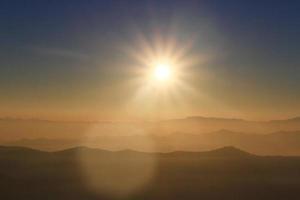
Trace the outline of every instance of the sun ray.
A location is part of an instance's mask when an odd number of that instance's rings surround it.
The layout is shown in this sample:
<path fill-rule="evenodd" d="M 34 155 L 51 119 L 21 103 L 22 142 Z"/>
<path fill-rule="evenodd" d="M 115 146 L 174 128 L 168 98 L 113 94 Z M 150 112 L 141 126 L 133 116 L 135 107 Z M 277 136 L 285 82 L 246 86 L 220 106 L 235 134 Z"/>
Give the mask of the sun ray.
<path fill-rule="evenodd" d="M 189 69 L 198 62 L 191 50 L 193 42 L 189 41 L 183 44 L 179 43 L 175 36 L 163 36 L 157 33 L 156 33 L 154 38 L 148 37 L 142 34 L 138 34 L 136 38 L 136 43 L 127 49 L 135 64 L 135 75 L 136 95 L 133 96 L 130 108 L 136 108 L 141 113 L 149 113 L 157 118 L 158 116 L 154 113 L 174 112 L 174 106 L 179 110 L 190 103 L 184 99 L 189 99 L 189 96 L 195 96 L 188 93 L 196 93 L 194 89 L 189 82 L 193 76 L 192 70 Z M 161 110 L 161 105 L 165 108 Z"/>

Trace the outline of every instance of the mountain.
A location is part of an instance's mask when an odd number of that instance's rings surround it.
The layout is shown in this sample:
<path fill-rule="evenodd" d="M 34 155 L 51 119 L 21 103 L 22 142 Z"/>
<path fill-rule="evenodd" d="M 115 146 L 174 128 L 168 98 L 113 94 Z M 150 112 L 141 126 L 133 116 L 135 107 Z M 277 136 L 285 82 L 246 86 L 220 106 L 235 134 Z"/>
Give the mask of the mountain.
<path fill-rule="evenodd" d="M 39 155 L 43 155 L 48 153 L 38 150 L 24 147 L 8 146 L 0 146 L 0 156 L 12 156 L 12 155 L 16 156 L 25 155 L 25 156 L 30 155 L 35 155 L 33 156 Z"/>
<path fill-rule="evenodd" d="M 21 146 L 31 148 L 38 149 L 46 151 L 56 151 L 74 147 L 82 145 L 80 141 L 81 140 L 71 139 L 62 139 L 64 138 L 56 139 L 41 138 L 29 139 L 23 138 L 23 139 L 7 142 L 2 142 L 2 145 L 11 146 Z"/>
<path fill-rule="evenodd" d="M 140 151 L 157 151 L 161 152 L 176 151 L 204 151 L 227 146 L 234 146 L 252 153 L 262 155 L 300 155 L 300 117 L 284 120 L 263 121 L 259 122 L 239 119 L 211 118 L 196 116 L 180 119 L 164 120 L 157 122 L 70 122 L 52 121 L 46 120 L 4 119 L 0 119 L 0 136 L 2 145 L 17 146 L 21 146 L 49 151 L 55 151 L 78 146 L 86 146 L 110 150 L 133 149 Z"/>
<path fill-rule="evenodd" d="M 10 155 L 22 155 L 20 154 L 27 155 L 48 155 L 53 154 L 58 155 L 62 155 L 67 156 L 65 155 L 88 154 L 95 154 L 99 155 L 103 154 L 126 155 L 134 154 L 147 155 L 155 154 L 166 155 L 166 156 L 171 155 L 193 155 L 209 157 L 221 156 L 222 157 L 230 157 L 249 156 L 253 154 L 246 152 L 232 146 L 227 146 L 209 151 L 197 152 L 178 151 L 162 153 L 152 152 L 144 152 L 127 149 L 118 151 L 111 151 L 94 148 L 91 148 L 83 146 L 76 147 L 52 152 L 47 152 L 33 149 L 24 147 L 10 146 L 0 146 L 0 156 L 3 155 L 9 156 Z"/>
<path fill-rule="evenodd" d="M 227 200 L 236 199 L 253 200 L 251 199 L 266 200 L 297 199 L 299 194 L 300 180 L 299 170 L 300 166 L 300 157 L 272 157 L 256 156 L 240 150 L 234 147 L 226 147 L 204 152 L 181 152 L 159 153 L 149 153 L 125 150 L 115 152 L 92 148 L 78 147 L 55 152 L 43 152 L 31 149 L 19 147 L 0 147 L 0 199 L 26 200 L 31 199 L 64 199 L 111 200 L 130 199 L 134 200 L 143 199 L 161 199 L 168 200 L 191 199 L 206 199 L 215 200 L 222 199 Z"/>
<path fill-rule="evenodd" d="M 159 145 L 166 146 L 175 149 L 198 151 L 208 150 L 222 147 L 223 146 L 234 146 L 254 154 L 263 155 L 286 155 L 295 156 L 300 155 L 300 131 L 286 132 L 283 131 L 266 134 L 245 133 L 241 132 L 235 132 L 227 130 L 221 130 L 213 132 L 200 134 L 177 133 L 173 135 L 172 134 L 167 137 L 163 137 L 157 140 Z"/>
<path fill-rule="evenodd" d="M 289 119 L 283 120 L 261 121 L 249 121 L 241 119 L 212 118 L 203 117 L 199 116 L 190 117 L 178 119 L 167 120 L 159 122 L 160 128 L 166 130 L 170 131 L 174 131 L 194 133 L 200 133 L 211 132 L 220 130 L 224 129 L 233 131 L 238 132 L 261 133 L 261 134 L 279 131 L 295 131 L 300 130 L 300 117 Z"/>
<path fill-rule="evenodd" d="M 264 134 L 281 131 L 296 131 L 300 130 L 300 117 L 284 120 L 262 121 L 250 121 L 239 119 L 213 118 L 195 116 L 179 119 L 164 120 L 154 122 L 136 121 L 132 122 L 128 121 L 121 122 L 101 121 L 93 121 L 89 122 L 83 121 L 55 121 L 36 119 L 18 119 L 4 118 L 0 119 L 0 136 L 2 142 L 14 141 L 26 138 L 31 139 L 43 138 L 77 140 L 85 138 L 88 135 L 119 135 L 123 136 L 141 134 L 150 134 L 167 135 L 176 132 L 180 132 L 196 134 L 218 131 L 223 129 L 235 132 L 254 133 Z"/>
<path fill-rule="evenodd" d="M 241 150 L 232 146 L 227 146 L 217 149 L 206 152 L 202 152 L 202 155 L 211 156 L 229 157 L 238 157 L 251 156 L 253 155 L 249 153 Z"/>
<path fill-rule="evenodd" d="M 2 144 L 8 146 L 21 146 L 48 151 L 55 151 L 78 146 L 85 146 L 110 150 L 133 149 L 140 151 L 153 152 L 188 151 L 206 151 L 226 146 L 234 146 L 254 154 L 263 155 L 288 155 L 293 156 L 300 155 L 300 131 L 284 132 L 286 131 L 275 132 L 267 134 L 261 134 L 237 132 L 226 130 L 220 130 L 214 132 L 195 134 L 180 132 L 176 132 L 171 134 L 165 135 L 152 134 L 124 136 L 125 135 L 97 135 L 86 140 L 82 139 L 50 139 L 46 138 L 30 139 L 25 139 L 8 142 Z"/>
<path fill-rule="evenodd" d="M 234 158 L 243 157 L 254 156 L 254 155 L 247 152 L 241 150 L 232 146 L 224 146 L 226 147 L 221 147 L 221 148 L 208 151 L 198 152 L 177 151 L 176 151 L 168 153 L 162 153 L 166 155 L 179 156 L 192 157 L 190 156 L 196 157 L 194 156 L 201 157 L 225 157 L 230 158 L 230 157 Z"/>

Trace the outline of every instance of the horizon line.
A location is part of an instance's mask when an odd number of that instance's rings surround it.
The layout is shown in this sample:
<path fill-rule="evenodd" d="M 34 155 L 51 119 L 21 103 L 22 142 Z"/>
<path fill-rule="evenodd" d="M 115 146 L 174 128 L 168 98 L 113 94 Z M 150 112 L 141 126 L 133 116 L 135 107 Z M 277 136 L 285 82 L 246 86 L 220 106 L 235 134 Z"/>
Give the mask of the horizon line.
<path fill-rule="evenodd" d="M 46 118 L 26 117 L 22 117 L 0 116 L 0 120 L 9 120 L 14 121 L 12 120 L 19 121 L 36 121 L 54 123 L 125 123 L 142 122 L 146 123 L 151 122 L 160 122 L 176 120 L 182 120 L 195 118 L 199 118 L 215 120 L 236 120 L 250 122 L 266 122 L 283 121 L 287 121 L 291 120 L 300 119 L 300 116 L 296 116 L 282 119 L 259 120 L 252 120 L 241 118 L 236 118 L 228 117 L 230 118 L 222 117 L 203 116 L 201 115 L 190 115 L 192 116 L 187 116 L 180 118 L 172 118 L 157 120 L 144 120 L 146 119 L 138 120 L 113 120 L 109 119 L 105 120 L 95 120 L 97 119 L 89 120 L 66 120 L 56 119 Z"/>

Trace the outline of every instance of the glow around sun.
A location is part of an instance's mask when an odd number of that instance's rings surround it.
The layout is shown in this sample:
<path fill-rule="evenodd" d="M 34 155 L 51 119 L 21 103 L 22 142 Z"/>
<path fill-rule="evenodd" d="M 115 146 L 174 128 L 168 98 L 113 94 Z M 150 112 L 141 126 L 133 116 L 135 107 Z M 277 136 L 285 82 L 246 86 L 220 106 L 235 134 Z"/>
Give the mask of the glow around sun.
<path fill-rule="evenodd" d="M 182 92 L 188 92 L 192 90 L 188 82 L 190 77 L 194 75 L 190 71 L 190 66 L 194 66 L 198 61 L 199 54 L 196 56 L 190 53 L 192 41 L 188 41 L 184 43 L 178 42 L 175 36 L 166 36 L 153 34 L 154 36 L 148 38 L 142 34 L 136 35 L 136 45 L 131 45 L 127 48 L 125 48 L 126 52 L 133 58 L 133 62 L 132 71 L 135 75 L 133 82 L 137 89 L 137 97 L 145 97 L 144 103 L 153 100 L 153 102 L 161 98 L 168 99 L 174 103 L 177 99 L 181 99 Z"/>
<path fill-rule="evenodd" d="M 132 78 L 129 82 L 129 86 L 133 89 L 135 89 L 135 93 L 132 95 L 131 100 L 128 104 L 128 108 L 134 109 L 143 115 L 151 116 L 158 118 L 168 113 L 173 113 L 180 108 L 184 109 L 188 107 L 190 102 L 186 102 L 185 99 L 191 98 L 187 96 L 195 97 L 194 88 L 190 83 L 191 83 L 195 74 L 191 71 L 198 63 L 200 55 L 192 53 L 192 47 L 193 41 L 179 42 L 175 36 L 169 35 L 165 36 L 155 32 L 152 37 L 147 37 L 142 34 L 135 36 L 136 42 L 125 48 L 127 54 L 133 59 L 130 67 L 132 74 Z"/>

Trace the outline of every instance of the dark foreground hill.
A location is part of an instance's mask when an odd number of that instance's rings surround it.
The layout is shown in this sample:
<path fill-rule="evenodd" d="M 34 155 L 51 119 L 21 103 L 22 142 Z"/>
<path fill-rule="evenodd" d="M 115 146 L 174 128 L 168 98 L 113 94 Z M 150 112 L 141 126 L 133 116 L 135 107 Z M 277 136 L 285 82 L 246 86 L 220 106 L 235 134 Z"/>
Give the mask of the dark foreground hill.
<path fill-rule="evenodd" d="M 226 147 L 207 152 L 183 152 L 161 153 L 145 153 L 128 150 L 114 152 L 83 147 L 78 147 L 57 152 L 45 152 L 19 147 L 0 147 L 0 199 L 124 199 L 161 199 L 165 200 L 190 199 L 220 199 L 224 200 L 231 199 L 273 199 L 298 199 L 300 195 L 300 157 L 262 157 L 249 154 L 233 147 Z"/>

